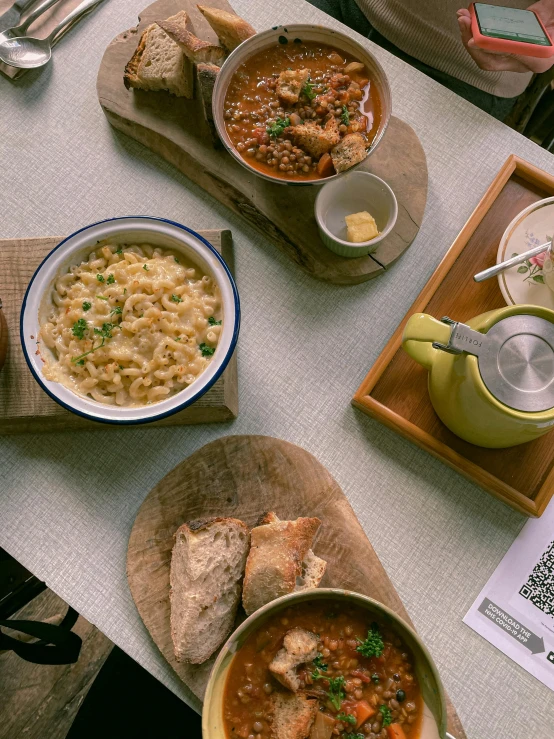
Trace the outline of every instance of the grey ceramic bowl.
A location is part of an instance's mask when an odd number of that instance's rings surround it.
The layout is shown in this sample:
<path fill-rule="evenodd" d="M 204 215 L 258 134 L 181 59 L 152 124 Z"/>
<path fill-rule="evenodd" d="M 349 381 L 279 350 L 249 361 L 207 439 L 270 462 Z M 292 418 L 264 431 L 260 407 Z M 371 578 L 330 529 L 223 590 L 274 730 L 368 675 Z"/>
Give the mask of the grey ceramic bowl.
<path fill-rule="evenodd" d="M 383 137 L 390 118 L 392 105 L 390 87 L 383 68 L 372 54 L 351 38 L 338 31 L 323 26 L 304 24 L 293 24 L 285 26 L 279 26 L 252 36 L 237 47 L 225 61 L 216 79 L 213 94 L 213 112 L 215 124 L 220 138 L 226 148 L 237 161 L 251 172 L 269 181 L 284 185 L 318 185 L 341 176 L 337 174 L 324 178 L 300 181 L 290 180 L 267 174 L 250 165 L 235 148 L 226 130 L 224 118 L 224 103 L 229 84 L 237 69 L 250 57 L 279 43 L 292 43 L 297 39 L 322 43 L 346 52 L 365 64 L 373 83 L 377 88 L 382 108 L 381 122 L 372 145 L 368 152 L 368 156 L 376 149 Z"/>
<path fill-rule="evenodd" d="M 411 652 L 414 658 L 416 674 L 425 704 L 424 713 L 419 739 L 444 739 L 448 736 L 446 732 L 447 712 L 444 691 L 437 669 L 429 653 L 419 637 L 400 617 L 391 610 L 373 599 L 354 592 L 340 589 L 323 588 L 307 591 L 303 591 L 280 597 L 258 610 L 244 621 L 229 638 L 222 648 L 212 670 L 205 695 L 202 717 L 203 739 L 227 739 L 223 719 L 223 700 L 226 681 L 233 658 L 248 637 L 262 626 L 267 619 L 294 604 L 303 602 L 328 599 L 357 605 L 379 620 L 391 623 Z"/>

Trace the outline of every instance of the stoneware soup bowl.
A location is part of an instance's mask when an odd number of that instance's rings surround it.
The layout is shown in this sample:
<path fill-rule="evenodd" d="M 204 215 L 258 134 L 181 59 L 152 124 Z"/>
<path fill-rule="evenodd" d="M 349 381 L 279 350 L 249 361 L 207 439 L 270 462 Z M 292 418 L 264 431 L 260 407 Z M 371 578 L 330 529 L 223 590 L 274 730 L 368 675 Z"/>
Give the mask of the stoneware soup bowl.
<path fill-rule="evenodd" d="M 446 732 L 447 712 L 443 687 L 436 667 L 428 651 L 418 636 L 401 618 L 388 608 L 371 598 L 347 590 L 328 588 L 322 588 L 299 592 L 280 597 L 258 610 L 244 621 L 229 638 L 222 648 L 212 670 L 205 695 L 202 718 L 203 739 L 232 739 L 226 735 L 223 718 L 225 685 L 234 656 L 251 634 L 261 628 L 269 618 L 295 604 L 320 600 L 342 601 L 346 604 L 354 604 L 366 611 L 375 619 L 390 624 L 412 653 L 415 665 L 415 671 L 425 705 L 423 719 L 419 739 L 444 739 L 449 736 Z"/>
<path fill-rule="evenodd" d="M 190 229 L 178 223 L 159 218 L 144 216 L 129 216 L 110 219 L 92 224 L 74 233 L 55 247 L 38 267 L 29 284 L 23 302 L 20 319 L 20 338 L 26 361 L 35 379 L 46 393 L 64 408 L 90 420 L 121 425 L 151 422 L 171 415 L 187 407 L 200 397 L 217 381 L 232 356 L 238 336 L 240 320 L 239 298 L 235 283 L 223 259 L 209 242 Z M 104 404 L 74 392 L 62 384 L 45 378 L 42 372 L 43 363 L 41 353 L 45 353 L 45 359 L 55 361 L 54 354 L 43 344 L 37 349 L 37 338 L 44 319 L 45 301 L 56 279 L 70 268 L 88 258 L 98 242 L 106 240 L 112 244 L 129 244 L 146 243 L 179 252 L 196 264 L 218 284 L 222 301 L 223 323 L 221 335 L 213 358 L 203 373 L 191 384 L 165 400 L 138 407 L 122 407 Z"/>
<path fill-rule="evenodd" d="M 279 44 L 294 44 L 295 39 L 323 44 L 346 52 L 365 65 L 370 77 L 370 83 L 376 88 L 381 106 L 381 119 L 380 124 L 368 153 L 370 156 L 382 140 L 390 118 L 392 108 L 390 87 L 383 68 L 373 55 L 353 39 L 338 31 L 323 26 L 304 24 L 292 24 L 285 26 L 279 26 L 252 36 L 237 47 L 226 60 L 217 76 L 213 92 L 213 115 L 218 134 L 225 147 L 240 164 L 254 174 L 269 181 L 283 185 L 318 185 L 343 175 L 336 174 L 329 177 L 309 180 L 289 180 L 268 174 L 250 165 L 235 148 L 227 132 L 224 117 L 224 105 L 228 87 L 235 72 L 252 56 L 266 49 L 274 47 Z"/>

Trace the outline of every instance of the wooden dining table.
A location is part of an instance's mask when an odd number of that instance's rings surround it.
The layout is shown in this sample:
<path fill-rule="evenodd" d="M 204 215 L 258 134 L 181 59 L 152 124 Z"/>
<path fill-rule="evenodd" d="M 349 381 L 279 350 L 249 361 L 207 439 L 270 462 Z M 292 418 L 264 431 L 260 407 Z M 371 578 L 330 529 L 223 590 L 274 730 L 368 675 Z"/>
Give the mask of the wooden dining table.
<path fill-rule="evenodd" d="M 331 286 L 305 274 L 264 237 L 162 159 L 109 126 L 98 103 L 95 86 L 98 67 L 106 46 L 120 32 L 135 25 L 146 0 L 107 0 L 59 41 L 50 65 L 14 81 L 0 77 L 0 238 L 62 237 L 90 223 L 117 215 L 142 214 L 166 217 L 196 229 L 230 229 L 233 235 L 237 277 L 242 307 L 242 326 L 238 344 L 239 416 L 232 422 L 208 425 L 45 432 L 0 437 L 0 545 L 184 701 L 194 701 L 152 641 L 136 609 L 128 587 L 125 565 L 128 537 L 138 509 L 148 492 L 169 470 L 206 443 L 228 434 L 263 434 L 288 440 L 313 453 L 339 482 L 434 659 L 469 739 L 552 739 L 554 694 L 461 622 L 464 615 L 518 533 L 525 519 L 427 454 L 350 406 L 353 394 L 509 154 L 514 153 L 554 174 L 554 156 L 392 55 L 301 0 L 233 0 L 234 9 L 259 30 L 283 23 L 321 23 L 347 32 L 374 53 L 384 67 L 392 89 L 393 113 L 413 127 L 425 150 L 429 175 L 428 199 L 422 227 L 411 247 L 383 276 L 356 286 Z"/>

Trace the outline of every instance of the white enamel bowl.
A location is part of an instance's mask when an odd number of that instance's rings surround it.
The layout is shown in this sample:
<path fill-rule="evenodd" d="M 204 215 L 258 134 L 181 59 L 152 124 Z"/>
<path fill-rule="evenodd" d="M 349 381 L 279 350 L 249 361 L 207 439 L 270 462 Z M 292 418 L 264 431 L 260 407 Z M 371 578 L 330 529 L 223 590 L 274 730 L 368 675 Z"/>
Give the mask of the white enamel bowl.
<path fill-rule="evenodd" d="M 145 216 L 129 216 L 110 219 L 93 224 L 77 231 L 56 246 L 38 267 L 29 284 L 23 302 L 20 319 L 20 336 L 25 358 L 34 377 L 46 393 L 63 407 L 83 417 L 100 422 L 123 425 L 149 422 L 167 417 L 189 406 L 207 391 L 221 375 L 232 355 L 238 336 L 240 321 L 240 309 L 238 293 L 232 276 L 224 261 L 214 248 L 198 234 L 183 225 L 164 219 Z M 72 265 L 80 263 L 93 251 L 97 242 L 106 239 L 115 244 L 146 243 L 180 252 L 198 265 L 217 282 L 222 297 L 223 323 L 219 342 L 212 360 L 204 372 L 189 386 L 168 399 L 140 407 L 128 408 L 106 405 L 76 394 L 60 383 L 48 380 L 43 376 L 41 355 L 37 351 L 37 339 L 40 330 L 39 311 L 43 298 L 52 287 L 55 279 Z M 39 351 L 45 353 L 51 351 L 42 343 Z"/>
<path fill-rule="evenodd" d="M 368 151 L 368 157 L 374 151 L 382 139 L 389 121 L 392 107 L 390 87 L 385 72 L 374 56 L 356 41 L 340 32 L 323 26 L 304 24 L 293 24 L 284 26 L 278 26 L 250 37 L 236 48 L 226 60 L 217 76 L 213 92 L 213 115 L 218 134 L 225 147 L 240 164 L 251 172 L 266 180 L 283 185 L 320 185 L 344 174 L 336 174 L 329 177 L 311 180 L 289 180 L 267 174 L 250 165 L 235 148 L 226 130 L 224 115 L 224 103 L 228 87 L 234 74 L 241 65 L 252 56 L 279 43 L 294 44 L 296 39 L 321 43 L 348 53 L 365 65 L 369 73 L 371 82 L 377 89 L 381 103 L 382 115 L 381 122 L 371 147 Z"/>

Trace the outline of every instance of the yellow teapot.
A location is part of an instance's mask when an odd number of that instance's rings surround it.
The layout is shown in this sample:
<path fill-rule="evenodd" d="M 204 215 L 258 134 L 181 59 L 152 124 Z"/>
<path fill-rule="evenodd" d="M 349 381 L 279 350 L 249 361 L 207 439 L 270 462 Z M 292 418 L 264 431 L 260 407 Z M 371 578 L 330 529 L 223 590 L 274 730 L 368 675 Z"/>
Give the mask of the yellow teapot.
<path fill-rule="evenodd" d="M 439 321 L 423 312 L 412 315 L 404 328 L 402 347 L 414 360 L 429 370 L 428 388 L 432 404 L 438 416 L 451 431 L 472 444 L 492 448 L 504 448 L 527 442 L 539 437 L 554 427 L 554 311 L 531 305 L 518 305 L 484 313 L 463 324 L 446 317 Z"/>

